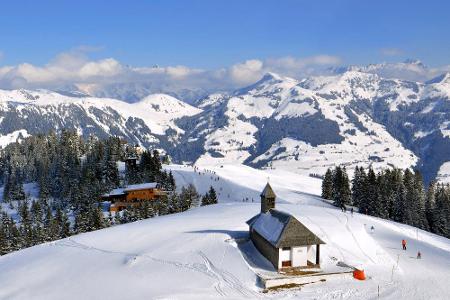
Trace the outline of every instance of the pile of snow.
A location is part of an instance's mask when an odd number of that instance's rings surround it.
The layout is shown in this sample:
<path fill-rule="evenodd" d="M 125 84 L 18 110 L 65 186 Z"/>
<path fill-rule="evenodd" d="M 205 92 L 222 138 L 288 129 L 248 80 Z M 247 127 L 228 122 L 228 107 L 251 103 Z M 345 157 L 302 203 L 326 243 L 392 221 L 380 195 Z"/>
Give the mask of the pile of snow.
<path fill-rule="evenodd" d="M 321 249 L 321 266 L 325 269 L 336 268 L 337 261 L 363 268 L 368 278 L 365 282 L 348 277 L 304 286 L 300 289 L 286 290 L 264 294 L 255 274 L 257 270 L 247 262 L 236 242 L 247 235 L 248 227 L 245 222 L 260 211 L 260 203 L 223 203 L 190 210 L 184 213 L 155 218 L 79 235 L 66 239 L 37 246 L 0 257 L 0 299 L 230 299 L 266 298 L 281 299 L 376 299 L 379 287 L 381 299 L 449 299 L 450 287 L 447 280 L 450 276 L 450 240 L 405 225 L 357 214 L 344 213 L 329 206 L 303 190 L 301 184 L 296 188 L 292 185 L 305 177 L 285 173 L 281 176 L 267 172 L 265 176 L 270 176 L 272 186 L 281 199 L 276 205 L 278 209 L 291 213 L 326 243 Z M 260 179 L 265 171 L 254 171 L 254 176 L 247 167 L 224 166 L 223 171 L 215 170 L 220 179 L 214 181 L 234 194 L 264 189 L 265 181 Z M 169 166 L 171 170 L 186 182 L 193 182 L 202 188 L 211 185 L 208 177 L 187 167 Z M 401 250 L 401 241 L 404 237 L 408 242 L 408 251 Z M 256 261 L 267 261 L 253 248 Z M 422 252 L 422 260 L 415 259 L 418 249 Z M 320 190 L 317 186 L 314 193 L 318 194 Z"/>

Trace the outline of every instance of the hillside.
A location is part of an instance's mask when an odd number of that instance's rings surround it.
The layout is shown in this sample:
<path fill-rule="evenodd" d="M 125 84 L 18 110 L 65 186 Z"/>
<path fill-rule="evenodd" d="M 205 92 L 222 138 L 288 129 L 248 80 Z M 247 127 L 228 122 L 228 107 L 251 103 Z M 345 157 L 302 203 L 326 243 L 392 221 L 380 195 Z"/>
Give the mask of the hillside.
<path fill-rule="evenodd" d="M 378 285 L 382 299 L 447 299 L 450 295 L 450 288 L 445 279 L 449 277 L 450 251 L 450 240 L 403 225 L 357 214 L 342 213 L 319 200 L 314 194 L 319 194 L 320 180 L 279 171 L 253 171 L 249 167 L 229 166 L 201 169 L 196 174 L 192 168 L 181 166 L 170 166 L 180 184 L 194 182 L 202 189 L 214 182 L 219 190 L 232 192 L 229 199 L 225 192 L 220 196 L 221 204 L 193 209 L 184 213 L 155 218 L 76 236 L 62 240 L 37 246 L 0 257 L 0 299 L 7 299 L 170 299 L 215 299 L 219 298 L 238 299 L 272 298 L 277 299 L 376 299 Z M 327 243 L 322 249 L 322 267 L 333 266 L 339 261 L 364 268 L 369 279 L 365 281 L 356 281 L 350 277 L 308 285 L 301 288 L 263 294 L 256 278 L 254 267 L 248 264 L 234 239 L 245 237 L 248 229 L 244 222 L 259 211 L 259 203 L 242 203 L 241 197 L 256 197 L 264 185 L 267 176 L 279 197 L 277 208 L 292 213 Z M 408 241 L 408 251 L 402 252 L 400 242 L 405 237 Z M 423 260 L 414 259 L 418 249 L 422 252 Z M 246 249 L 257 256 L 251 244 L 245 244 Z M 212 175 L 220 177 L 218 181 L 211 180 Z M 375 229 L 373 233 L 369 229 L 372 225 Z"/>

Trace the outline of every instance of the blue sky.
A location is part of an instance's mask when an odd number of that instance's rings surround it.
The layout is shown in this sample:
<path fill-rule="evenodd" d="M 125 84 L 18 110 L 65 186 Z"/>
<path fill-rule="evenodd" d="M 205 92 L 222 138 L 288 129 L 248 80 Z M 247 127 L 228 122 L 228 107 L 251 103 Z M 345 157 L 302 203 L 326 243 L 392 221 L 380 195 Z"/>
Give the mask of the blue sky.
<path fill-rule="evenodd" d="M 450 1 L 383 1 L 346 0 L 314 1 L 251 1 L 247 0 L 207 1 L 172 0 L 150 1 L 56 1 L 16 1 L 2 1 L 0 8 L 0 65 L 15 65 L 26 62 L 36 65 L 45 65 L 60 53 L 82 46 L 90 50 L 88 55 L 92 59 L 112 57 L 122 63 L 135 66 L 168 65 L 185 65 L 196 68 L 213 69 L 227 66 L 250 59 L 263 59 L 289 56 L 296 57 L 305 57 L 323 54 L 340 57 L 343 64 L 361 64 L 385 61 L 400 61 L 410 57 L 420 59 L 430 66 L 449 64 L 450 42 Z"/>

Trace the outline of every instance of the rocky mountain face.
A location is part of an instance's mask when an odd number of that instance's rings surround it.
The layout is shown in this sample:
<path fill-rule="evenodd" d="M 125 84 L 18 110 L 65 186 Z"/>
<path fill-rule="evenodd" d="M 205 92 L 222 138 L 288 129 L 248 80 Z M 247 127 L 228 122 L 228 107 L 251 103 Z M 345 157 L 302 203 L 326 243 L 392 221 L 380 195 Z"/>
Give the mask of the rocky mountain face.
<path fill-rule="evenodd" d="M 425 83 L 384 78 L 367 70 L 347 69 L 330 76 L 319 76 L 298 80 L 269 73 L 253 85 L 230 93 L 214 93 L 196 101 L 193 106 L 164 94 L 151 95 L 132 104 L 108 98 L 95 98 L 80 94 L 64 94 L 45 91 L 0 91 L 0 142 L 4 144 L 28 134 L 35 134 L 65 128 L 75 129 L 84 136 L 92 134 L 99 136 L 116 135 L 147 147 L 157 147 L 166 149 L 176 161 L 194 162 L 208 164 L 241 163 L 261 168 L 284 168 L 303 174 L 323 174 L 326 169 L 336 164 L 346 165 L 350 172 L 356 165 L 373 166 L 376 170 L 388 166 L 406 167 L 417 166 L 422 170 L 427 181 L 442 173 L 441 166 L 450 161 L 450 74 L 445 74 Z"/>

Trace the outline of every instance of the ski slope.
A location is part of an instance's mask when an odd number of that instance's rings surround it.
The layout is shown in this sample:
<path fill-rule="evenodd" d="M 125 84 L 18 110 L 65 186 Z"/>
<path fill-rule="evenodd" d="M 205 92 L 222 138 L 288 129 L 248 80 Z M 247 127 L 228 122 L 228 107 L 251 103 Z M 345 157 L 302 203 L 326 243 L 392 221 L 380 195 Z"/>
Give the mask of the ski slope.
<path fill-rule="evenodd" d="M 183 213 L 159 217 L 84 234 L 37 246 L 0 257 L 0 299 L 267 299 L 376 299 L 379 286 L 381 299 L 450 299 L 450 240 L 405 225 L 357 214 L 344 213 L 323 202 L 316 196 L 320 190 L 320 180 L 285 172 L 255 170 L 244 166 L 232 165 L 215 168 L 201 167 L 196 171 L 191 167 L 171 165 L 166 167 L 175 174 L 178 186 L 188 183 L 194 183 L 202 193 L 213 183 L 218 191 L 222 187 L 219 204 L 193 209 Z M 245 237 L 248 229 L 245 221 L 257 213 L 260 208 L 256 198 L 266 183 L 267 177 L 278 196 L 277 208 L 292 213 L 327 243 L 321 249 L 321 265 L 324 269 L 335 268 L 338 261 L 363 268 L 369 280 L 359 282 L 350 277 L 312 284 L 300 288 L 263 293 L 255 273 L 255 268 L 247 263 L 234 239 Z M 408 251 L 401 250 L 401 241 L 404 237 L 408 242 Z M 242 202 L 243 197 L 253 197 L 255 202 Z M 253 248 L 256 260 L 265 261 Z M 415 259 L 418 249 L 422 252 L 422 260 Z M 214 181 L 214 176 L 221 178 Z"/>

